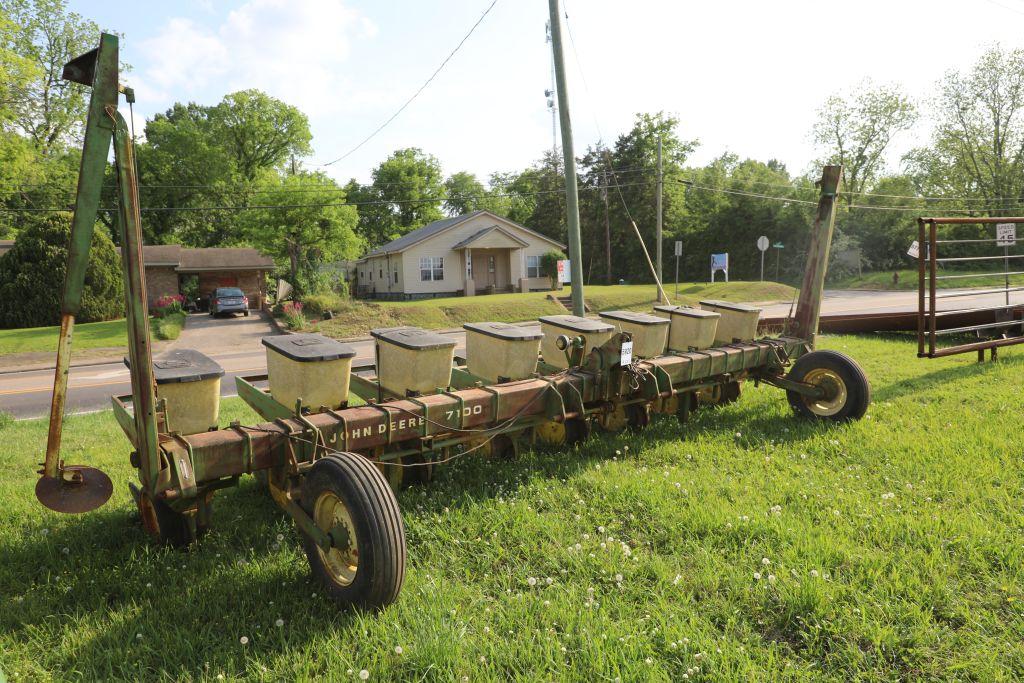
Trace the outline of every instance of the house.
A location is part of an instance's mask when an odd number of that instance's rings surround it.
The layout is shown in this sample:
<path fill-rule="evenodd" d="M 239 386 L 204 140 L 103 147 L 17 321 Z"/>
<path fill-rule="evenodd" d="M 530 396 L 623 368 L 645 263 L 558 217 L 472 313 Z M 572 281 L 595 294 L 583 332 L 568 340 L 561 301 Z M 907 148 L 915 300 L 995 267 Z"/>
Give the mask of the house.
<path fill-rule="evenodd" d="M 357 296 L 387 299 L 409 299 L 549 289 L 551 280 L 541 273 L 541 255 L 552 250 L 565 250 L 565 245 L 512 221 L 487 211 L 479 210 L 471 213 L 432 222 L 372 251 L 357 262 Z"/>
<path fill-rule="evenodd" d="M 240 287 L 248 298 L 252 308 L 262 308 L 266 298 L 266 274 L 275 268 L 273 260 L 253 248 L 186 248 L 179 245 L 147 245 L 143 249 L 148 305 L 153 306 L 156 301 L 164 296 L 181 294 L 186 282 L 195 277 L 200 298 L 206 299 L 218 287 Z M 14 240 L 0 240 L 0 257 L 14 246 Z"/>
<path fill-rule="evenodd" d="M 253 248 L 186 248 L 179 245 L 152 245 L 143 247 L 143 261 L 145 267 L 147 298 L 150 305 L 163 296 L 180 294 L 187 281 L 194 278 L 200 298 L 207 299 L 217 287 L 239 287 L 248 298 L 251 308 L 262 308 L 266 299 L 266 274 L 274 269 L 274 261 Z"/>

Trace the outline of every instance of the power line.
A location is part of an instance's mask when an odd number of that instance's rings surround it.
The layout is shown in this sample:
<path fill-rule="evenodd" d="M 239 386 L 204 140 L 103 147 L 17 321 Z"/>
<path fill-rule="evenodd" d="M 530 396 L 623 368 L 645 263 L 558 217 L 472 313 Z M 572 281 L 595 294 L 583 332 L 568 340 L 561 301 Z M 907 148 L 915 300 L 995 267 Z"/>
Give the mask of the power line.
<path fill-rule="evenodd" d="M 141 212 L 162 212 L 218 210 L 233 211 L 308 208 L 322 208 L 347 206 L 417 204 L 440 202 L 450 199 L 469 200 L 477 201 L 498 198 L 521 198 L 565 193 L 563 189 L 539 190 L 527 193 L 494 193 L 483 195 L 458 195 L 454 197 L 431 197 L 403 200 L 371 200 L 355 202 L 334 202 L 299 204 L 253 204 L 237 206 L 200 206 L 178 207 L 141 207 Z M 14 213 L 19 212 L 69 212 L 72 208 L 46 208 L 24 207 L 8 208 L 0 207 L 0 212 Z M 582 185 L 581 189 L 598 190 L 610 188 L 610 185 Z M 622 185 L 624 187 L 651 186 L 649 181 Z M 111 207 L 101 207 L 100 210 L 107 211 L 115 210 Z"/>
<path fill-rule="evenodd" d="M 364 139 L 341 156 L 320 166 L 329 166 L 345 159 L 363 146 L 379 133 L 393 121 L 424 91 L 475 31 L 496 4 L 498 0 L 492 0 L 491 3 L 462 39 L 418 90 L 407 100 L 386 120 Z"/>

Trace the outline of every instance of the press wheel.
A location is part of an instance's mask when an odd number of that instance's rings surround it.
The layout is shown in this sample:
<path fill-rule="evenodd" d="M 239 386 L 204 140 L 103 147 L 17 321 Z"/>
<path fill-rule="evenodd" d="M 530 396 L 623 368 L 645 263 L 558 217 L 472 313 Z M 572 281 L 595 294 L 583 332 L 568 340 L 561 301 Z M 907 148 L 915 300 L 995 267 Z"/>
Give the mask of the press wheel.
<path fill-rule="evenodd" d="M 812 352 L 800 357 L 787 375 L 788 379 L 822 388 L 825 395 L 815 398 L 791 390 L 787 391 L 787 398 L 793 410 L 799 415 L 819 420 L 844 421 L 863 418 L 870 403 L 870 386 L 867 378 L 860 366 L 850 357 L 835 351 L 825 350 Z"/>

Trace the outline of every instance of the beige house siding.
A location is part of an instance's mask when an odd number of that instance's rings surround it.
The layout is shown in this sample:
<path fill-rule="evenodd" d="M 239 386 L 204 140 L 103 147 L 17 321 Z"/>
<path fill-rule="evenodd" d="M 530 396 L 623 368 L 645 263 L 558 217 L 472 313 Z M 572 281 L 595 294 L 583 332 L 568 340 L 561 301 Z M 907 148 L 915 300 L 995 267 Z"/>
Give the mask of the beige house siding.
<path fill-rule="evenodd" d="M 450 227 L 408 246 L 402 252 L 368 257 L 358 264 L 358 291 L 364 295 L 390 298 L 463 294 L 466 290 L 467 268 L 467 252 L 471 255 L 475 293 L 482 293 L 493 281 L 489 273 L 487 256 L 495 256 L 494 285 L 498 290 L 511 288 L 517 291 L 526 275 L 526 255 L 539 256 L 552 249 L 559 248 L 557 244 L 521 228 L 517 224 L 489 213 L 483 212 L 474 214 Z M 421 280 L 420 259 L 443 258 L 443 279 Z M 532 278 L 526 283 L 528 289 L 546 289 L 550 286 L 547 277 Z M 391 276 L 380 277 L 390 257 Z M 468 241 L 468 248 L 451 248 Z M 398 269 L 397 281 L 393 274 Z M 484 232 L 496 227 L 493 232 Z"/>

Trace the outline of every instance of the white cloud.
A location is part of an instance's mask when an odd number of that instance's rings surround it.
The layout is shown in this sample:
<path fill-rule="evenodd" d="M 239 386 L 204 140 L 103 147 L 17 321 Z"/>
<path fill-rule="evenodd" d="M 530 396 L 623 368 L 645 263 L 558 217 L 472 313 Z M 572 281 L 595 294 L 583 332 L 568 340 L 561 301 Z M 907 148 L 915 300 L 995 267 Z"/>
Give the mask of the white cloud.
<path fill-rule="evenodd" d="M 344 93 L 351 88 L 344 67 L 354 39 L 376 35 L 376 25 L 340 0 L 251 0 L 231 12 L 219 26 L 201 26 L 188 19 L 176 18 L 167 22 L 155 36 L 140 45 L 147 64 L 140 80 L 139 91 L 150 104 L 168 105 L 174 100 L 191 99 L 190 93 L 201 94 L 213 86 L 221 94 L 249 88 L 258 88 L 299 108 L 312 118 L 344 109 Z"/>

